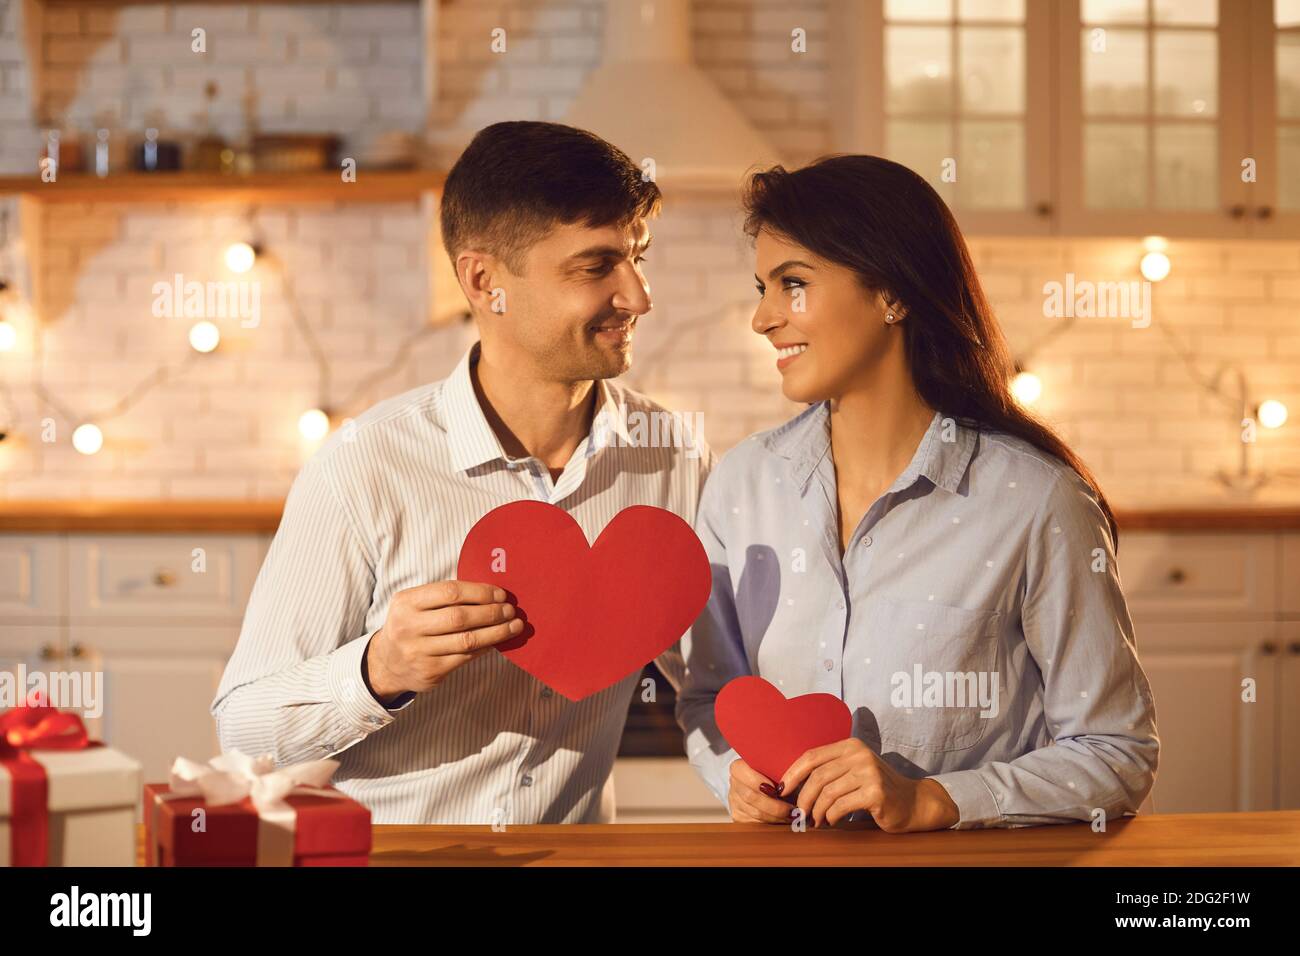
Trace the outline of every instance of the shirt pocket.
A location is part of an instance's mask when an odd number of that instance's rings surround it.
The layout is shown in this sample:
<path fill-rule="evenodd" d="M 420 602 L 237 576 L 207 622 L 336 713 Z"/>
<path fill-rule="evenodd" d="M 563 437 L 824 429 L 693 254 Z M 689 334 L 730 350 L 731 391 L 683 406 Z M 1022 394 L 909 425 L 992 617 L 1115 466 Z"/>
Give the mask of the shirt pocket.
<path fill-rule="evenodd" d="M 882 744 L 929 752 L 951 752 L 969 749 L 979 742 L 1001 709 L 1004 686 L 997 671 L 1000 611 L 975 610 L 924 601 L 881 598 L 874 601 L 871 634 L 872 655 L 882 667 L 871 666 L 871 671 L 886 681 L 884 704 L 876 714 Z M 940 707 L 927 700 L 934 674 L 939 675 Z M 996 702 L 997 710 L 989 716 L 981 716 L 981 697 Z"/>

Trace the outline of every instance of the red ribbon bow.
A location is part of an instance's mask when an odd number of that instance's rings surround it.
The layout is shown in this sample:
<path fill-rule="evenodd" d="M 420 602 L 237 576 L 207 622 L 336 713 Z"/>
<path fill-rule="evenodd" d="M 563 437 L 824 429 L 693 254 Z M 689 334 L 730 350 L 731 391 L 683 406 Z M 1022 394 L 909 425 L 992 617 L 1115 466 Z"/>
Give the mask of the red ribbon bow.
<path fill-rule="evenodd" d="M 48 866 L 48 782 L 45 768 L 27 751 L 34 749 L 69 750 L 84 749 L 93 745 L 79 715 L 60 711 L 37 700 L 12 709 L 0 715 L 0 765 L 9 772 L 11 779 L 11 811 L 10 816 L 11 866 Z"/>

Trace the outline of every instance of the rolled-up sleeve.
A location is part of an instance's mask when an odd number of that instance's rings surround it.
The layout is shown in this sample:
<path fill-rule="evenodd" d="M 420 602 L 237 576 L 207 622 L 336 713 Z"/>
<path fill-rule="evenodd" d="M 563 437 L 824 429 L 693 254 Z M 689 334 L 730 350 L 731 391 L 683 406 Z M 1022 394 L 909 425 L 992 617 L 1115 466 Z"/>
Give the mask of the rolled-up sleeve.
<path fill-rule="evenodd" d="M 394 710 L 384 707 L 367 688 L 361 667 L 371 635 L 365 624 L 374 589 L 373 561 L 332 480 L 325 448 L 299 472 L 287 498 L 281 522 L 254 584 L 235 651 L 227 665 L 211 708 L 222 750 L 238 749 L 253 754 L 271 754 L 277 765 L 324 757 L 343 751 L 394 720 Z M 408 706 L 414 695 L 403 697 Z"/>
<path fill-rule="evenodd" d="M 1025 565 L 1021 618 L 1025 641 L 1042 675 L 1043 711 L 1053 742 L 1016 759 L 933 776 L 957 803 L 961 817 L 954 829 L 1021 826 L 1114 818 L 1136 811 L 1154 784 L 1159 754 L 1153 696 L 1137 654 L 1131 619 L 1121 587 L 1114 544 L 1103 512 L 1090 489 L 1073 471 L 1058 474 L 1030 526 Z"/>

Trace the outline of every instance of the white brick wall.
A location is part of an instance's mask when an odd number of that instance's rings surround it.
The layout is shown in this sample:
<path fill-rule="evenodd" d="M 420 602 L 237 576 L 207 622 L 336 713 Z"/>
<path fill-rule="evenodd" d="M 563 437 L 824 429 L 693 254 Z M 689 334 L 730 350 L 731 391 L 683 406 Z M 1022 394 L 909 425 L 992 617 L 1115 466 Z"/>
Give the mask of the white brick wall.
<path fill-rule="evenodd" d="M 88 459 L 68 447 L 69 424 L 37 401 L 30 388 L 36 368 L 55 399 L 79 415 L 108 407 L 157 366 L 186 358 L 188 321 L 151 316 L 154 281 L 224 278 L 219 256 L 226 243 L 247 237 L 246 208 L 147 205 L 46 206 L 42 250 L 48 323 L 38 350 L 28 321 L 18 351 L 0 358 L 21 428 L 0 445 L 0 497 L 276 498 L 284 494 L 304 454 L 295 429 L 300 412 L 326 398 L 336 403 L 388 360 L 426 315 L 424 219 L 415 203 L 368 206 L 262 206 L 252 225 L 292 280 L 292 295 L 266 262 L 260 268 L 262 322 L 256 330 L 222 320 L 223 346 L 104 426 L 105 449 Z M 1120 505 L 1216 495 L 1213 472 L 1237 465 L 1236 413 L 1200 388 L 1161 332 L 1163 325 L 1200 356 L 1200 373 L 1209 376 L 1224 359 L 1243 366 L 1255 398 L 1277 397 L 1300 417 L 1300 243 L 1173 242 L 1173 274 L 1155 289 L 1153 327 L 1135 330 L 1127 320 L 1080 319 L 1027 365 L 1044 380 L 1043 411 L 1097 470 L 1108 493 Z M 239 132 L 244 86 L 258 89 L 258 117 L 267 127 L 311 129 L 354 123 L 363 137 L 391 128 L 418 129 L 419 52 L 413 49 L 415 3 L 47 5 L 46 91 L 75 124 L 120 101 L 129 127 L 151 110 L 165 109 L 181 131 L 190 130 L 208 77 L 219 80 L 221 108 L 213 114 L 225 134 Z M 719 450 L 798 411 L 781 397 L 770 348 L 748 329 L 754 303 L 752 256 L 735 210 L 723 203 L 669 198 L 647 266 L 655 308 L 641 323 L 631 383 L 683 412 L 704 412 L 707 436 Z M 443 6 L 435 155 L 446 164 L 480 125 L 506 118 L 562 116 L 587 71 L 598 62 L 603 4 L 597 0 L 455 2 Z M 828 149 L 827 66 L 815 53 L 796 61 L 780 38 L 802 25 L 815 49 L 826 30 L 825 0 L 696 0 L 694 30 L 697 59 L 747 116 L 796 164 Z M 1137 279 L 1138 240 L 973 239 L 975 261 L 1014 350 L 1024 350 L 1048 329 L 1041 289 L 1047 281 Z M 26 117 L 27 79 L 15 2 L 0 3 L 0 172 L 32 172 L 39 138 Z M 407 368 L 357 398 L 344 414 L 447 373 L 471 339 L 468 329 L 436 331 L 413 348 Z M 1261 435 L 1253 456 L 1263 466 L 1300 472 L 1300 426 Z M 331 362 L 330 393 L 322 398 L 315 363 L 293 327 L 293 306 L 311 323 Z M 209 29 L 209 52 L 200 64 L 187 47 L 192 24 Z M 508 29 L 508 57 L 488 52 L 489 31 Z M 1274 482 L 1265 497 L 1295 500 L 1295 479 Z M 48 414 L 57 420 L 59 443 L 41 443 L 39 423 Z M 13 269 L 13 250 L 0 256 L 0 269 Z"/>

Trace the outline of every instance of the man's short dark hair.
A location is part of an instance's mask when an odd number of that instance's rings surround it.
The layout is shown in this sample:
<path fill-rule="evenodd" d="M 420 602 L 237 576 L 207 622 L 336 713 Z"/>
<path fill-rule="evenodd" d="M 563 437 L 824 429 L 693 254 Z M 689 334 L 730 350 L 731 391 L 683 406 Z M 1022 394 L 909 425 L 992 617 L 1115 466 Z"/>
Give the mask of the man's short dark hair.
<path fill-rule="evenodd" d="M 477 247 L 501 259 L 514 274 L 521 275 L 528 250 L 559 224 L 581 223 L 590 227 L 623 226 L 658 213 L 662 195 L 654 182 L 643 179 L 641 170 L 623 151 L 588 131 L 561 124 L 536 121 L 509 121 L 489 125 L 478 132 L 451 169 L 443 190 L 440 215 L 443 243 L 453 263 L 463 249 Z"/>

